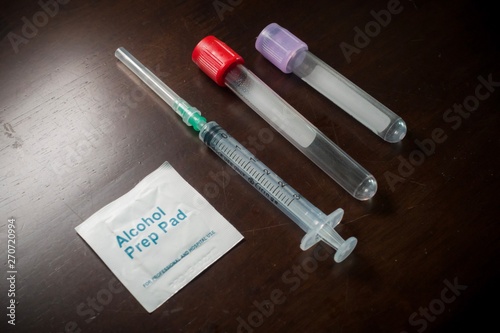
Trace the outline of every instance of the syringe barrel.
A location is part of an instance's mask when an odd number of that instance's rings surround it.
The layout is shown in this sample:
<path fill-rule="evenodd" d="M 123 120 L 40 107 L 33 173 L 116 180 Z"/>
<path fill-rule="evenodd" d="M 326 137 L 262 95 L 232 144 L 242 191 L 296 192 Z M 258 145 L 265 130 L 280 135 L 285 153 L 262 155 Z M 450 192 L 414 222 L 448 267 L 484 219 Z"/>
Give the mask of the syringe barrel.
<path fill-rule="evenodd" d="M 249 70 L 243 64 L 243 59 L 225 44 L 212 36 L 205 38 L 198 44 L 193 53 L 193 60 L 204 72 L 220 85 L 225 85 L 233 91 L 247 104 L 287 139 L 298 149 L 355 198 L 362 200 L 370 199 L 376 193 L 377 185 L 375 178 L 364 168 L 342 150 Z"/>
<path fill-rule="evenodd" d="M 264 196 L 295 222 L 306 233 L 314 227 L 321 221 L 325 219 L 326 215 L 304 198 L 295 190 L 278 176 L 240 143 L 230 135 L 219 125 L 215 122 L 211 121 L 200 131 L 199 138 L 240 175 L 246 180 Z"/>
<path fill-rule="evenodd" d="M 393 143 L 398 142 L 403 139 L 406 134 L 406 125 L 402 118 L 317 57 L 308 51 L 307 45 L 287 30 L 273 22 L 262 31 L 256 41 L 256 49 L 281 70 L 286 73 L 292 72 L 298 76 L 307 83 L 384 140 Z"/>
<path fill-rule="evenodd" d="M 305 250 L 321 239 L 337 251 L 334 258 L 338 262 L 344 260 L 351 252 L 356 244 L 355 238 L 351 237 L 346 242 L 334 229 L 344 213 L 340 208 L 328 216 L 316 207 L 285 182 L 241 144 L 216 123 L 212 121 L 202 127 L 198 137 L 240 175 L 245 179 L 258 191 L 300 227 L 306 234 L 301 244 L 301 248 Z"/>

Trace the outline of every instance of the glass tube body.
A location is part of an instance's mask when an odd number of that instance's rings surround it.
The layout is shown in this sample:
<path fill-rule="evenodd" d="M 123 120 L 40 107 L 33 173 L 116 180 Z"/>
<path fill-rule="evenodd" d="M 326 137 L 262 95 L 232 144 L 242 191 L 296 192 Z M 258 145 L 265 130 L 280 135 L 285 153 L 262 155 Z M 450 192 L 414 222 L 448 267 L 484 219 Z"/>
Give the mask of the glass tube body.
<path fill-rule="evenodd" d="M 365 169 L 342 150 L 284 100 L 280 97 L 254 74 L 242 65 L 236 65 L 225 75 L 225 84 L 248 105 L 287 139 L 298 149 L 354 197 L 360 200 L 368 200 L 376 193 L 377 185 L 375 178 Z"/>
<path fill-rule="evenodd" d="M 349 80 L 343 76 L 307 50 L 302 50 L 296 54 L 292 60 L 291 65 L 292 72 L 298 76 L 361 123 L 386 141 L 392 143 L 398 142 L 402 140 L 406 134 L 406 123 L 396 114 Z"/>

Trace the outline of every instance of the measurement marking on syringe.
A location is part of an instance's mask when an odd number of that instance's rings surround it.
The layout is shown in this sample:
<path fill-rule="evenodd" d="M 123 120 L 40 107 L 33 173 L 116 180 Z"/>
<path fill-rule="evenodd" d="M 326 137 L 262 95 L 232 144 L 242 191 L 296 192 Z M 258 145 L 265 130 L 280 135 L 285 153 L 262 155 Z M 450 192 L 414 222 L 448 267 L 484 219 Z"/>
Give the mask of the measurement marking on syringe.
<path fill-rule="evenodd" d="M 242 158 L 239 164 L 242 168 L 244 171 L 244 167 L 243 167 L 245 163 L 245 160 Z"/>
<path fill-rule="evenodd" d="M 264 169 L 262 173 L 257 170 L 252 163 L 252 159 L 248 160 L 246 157 L 239 154 L 238 151 L 239 150 L 220 142 L 217 145 L 220 151 L 231 160 L 234 165 L 239 167 L 243 170 L 249 175 L 267 191 L 271 195 L 284 205 L 288 207 L 295 199 L 291 197 L 285 192 L 281 192 L 280 189 L 282 187 L 278 182 L 278 186 L 274 185 L 274 182 L 267 177 L 270 174 L 268 170 Z"/>
<path fill-rule="evenodd" d="M 289 197 L 286 198 L 288 199 L 284 202 L 283 203 L 284 205 L 288 206 L 294 201 L 293 197 L 292 199 Z"/>
<path fill-rule="evenodd" d="M 279 192 L 280 193 L 278 199 L 281 202 L 285 205 L 288 206 L 295 200 L 293 199 L 290 201 L 290 197 L 288 197 L 285 193 Z M 290 202 L 288 202 L 289 200 Z"/>
<path fill-rule="evenodd" d="M 272 182 L 267 179 L 266 180 L 265 188 L 270 192 L 271 192 L 274 187 Z"/>

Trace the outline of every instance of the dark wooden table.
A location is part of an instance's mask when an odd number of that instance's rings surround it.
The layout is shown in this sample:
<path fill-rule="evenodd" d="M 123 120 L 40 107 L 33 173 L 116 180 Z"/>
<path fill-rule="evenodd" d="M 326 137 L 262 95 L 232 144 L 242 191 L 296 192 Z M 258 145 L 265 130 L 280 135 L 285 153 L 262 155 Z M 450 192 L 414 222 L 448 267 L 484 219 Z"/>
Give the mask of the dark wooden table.
<path fill-rule="evenodd" d="M 35 0 L 31 1 L 4 1 L 1 6 L 0 87 L 0 175 L 1 284 L 2 316 L 0 332 L 28 332 L 441 332 L 482 331 L 487 322 L 497 327 L 499 267 L 498 252 L 499 121 L 500 83 L 498 11 L 486 1 L 263 1 L 241 0 L 199 1 L 131 1 Z M 73 229 L 106 204 L 125 193 L 166 160 L 246 237 L 242 242 L 153 313 L 148 314 Z M 338 231 L 344 236 L 356 236 L 360 243 L 347 261 L 337 264 L 325 257 L 323 245 L 304 252 L 298 247 L 303 232 L 237 175 L 230 176 L 228 184 L 217 183 L 214 174 L 230 171 L 166 105 L 114 58 L 114 51 L 122 45 L 189 102 L 241 140 L 253 145 L 257 156 L 319 208 L 328 213 L 341 206 L 346 212 Z M 216 85 L 191 62 L 191 53 L 197 42 L 210 33 L 220 38 L 242 55 L 251 70 L 377 178 L 380 190 L 372 200 L 363 203 L 354 199 L 299 152 L 231 92 Z M 409 128 L 407 137 L 399 144 L 387 144 L 300 80 L 277 70 L 254 49 L 254 42 L 261 29 L 276 21 L 306 41 L 311 51 L 404 118 Z M 7 239 L 10 224 L 16 225 L 15 282 L 10 281 Z M 15 301 L 15 326 L 8 324 L 9 303 Z M 216 183 L 217 191 L 207 192 L 207 185 Z"/>

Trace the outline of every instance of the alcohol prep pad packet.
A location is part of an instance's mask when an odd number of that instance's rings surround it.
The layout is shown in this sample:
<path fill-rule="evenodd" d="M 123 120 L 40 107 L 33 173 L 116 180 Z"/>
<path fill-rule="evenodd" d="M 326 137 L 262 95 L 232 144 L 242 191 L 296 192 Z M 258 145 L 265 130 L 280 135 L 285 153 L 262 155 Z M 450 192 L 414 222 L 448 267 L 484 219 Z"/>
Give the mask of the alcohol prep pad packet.
<path fill-rule="evenodd" d="M 165 162 L 156 170 L 150 174 L 126 194 L 102 208 L 74 229 L 90 246 L 146 310 L 151 313 L 244 238 L 242 235 L 193 188 L 181 177 L 169 163 Z"/>

